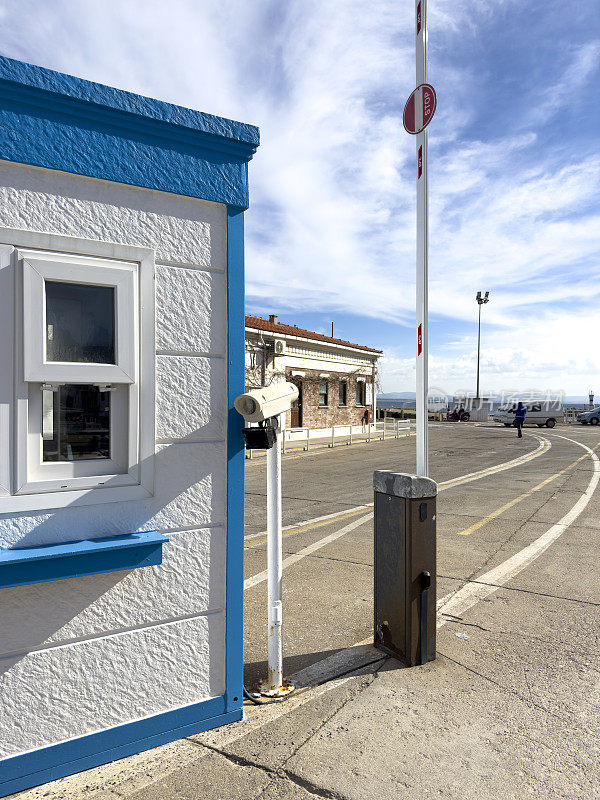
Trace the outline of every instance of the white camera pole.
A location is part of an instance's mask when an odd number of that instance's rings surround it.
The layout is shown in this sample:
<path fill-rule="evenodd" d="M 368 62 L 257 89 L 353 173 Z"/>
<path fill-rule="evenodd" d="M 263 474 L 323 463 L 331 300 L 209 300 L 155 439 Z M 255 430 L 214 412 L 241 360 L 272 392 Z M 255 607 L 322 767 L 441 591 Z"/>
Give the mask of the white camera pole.
<path fill-rule="evenodd" d="M 281 442 L 284 414 L 277 415 L 276 440 L 273 446 L 267 450 L 267 534 L 268 608 L 268 677 L 259 687 L 261 694 L 268 696 L 284 696 L 294 689 L 294 685 L 283 681 L 282 648 L 282 481 L 281 458 Z"/>

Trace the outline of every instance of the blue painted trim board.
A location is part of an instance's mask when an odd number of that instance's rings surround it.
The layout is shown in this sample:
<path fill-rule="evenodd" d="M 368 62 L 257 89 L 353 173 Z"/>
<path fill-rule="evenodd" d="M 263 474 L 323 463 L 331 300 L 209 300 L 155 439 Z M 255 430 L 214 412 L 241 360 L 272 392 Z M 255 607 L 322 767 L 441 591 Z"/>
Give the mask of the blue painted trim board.
<path fill-rule="evenodd" d="M 245 391 L 244 247 L 244 218 L 242 209 L 227 207 L 227 300 L 228 312 L 227 357 L 228 414 L 227 427 L 227 533 L 226 596 L 226 711 L 242 706 L 243 673 L 244 527 L 244 458 L 243 419 L 234 407 L 235 398 Z"/>
<path fill-rule="evenodd" d="M 127 570 L 156 565 L 162 563 L 162 544 L 168 541 L 167 537 L 154 531 L 50 545 L 13 549 L 0 549 L 0 588 L 5 588 L 122 570 Z"/>
<path fill-rule="evenodd" d="M 206 114 L 133 94 L 0 56 L 0 159 L 58 170 L 248 208 L 247 164 L 259 144 L 259 133 L 256 127 Z"/>
<path fill-rule="evenodd" d="M 49 93 L 61 99 L 67 99 L 83 103 L 87 109 L 93 106 L 109 110 L 127 113 L 165 123 L 172 128 L 177 127 L 189 128 L 203 134 L 235 140 L 251 149 L 255 150 L 259 143 L 259 131 L 255 126 L 212 115 L 118 89 L 3 56 L 0 56 L 0 79 L 5 82 Z"/>
<path fill-rule="evenodd" d="M 128 723 L 93 734 L 0 761 L 0 797 L 21 791 L 89 769 L 189 736 L 242 719 L 244 711 L 223 712 L 224 698 L 219 697 L 137 721 Z"/>

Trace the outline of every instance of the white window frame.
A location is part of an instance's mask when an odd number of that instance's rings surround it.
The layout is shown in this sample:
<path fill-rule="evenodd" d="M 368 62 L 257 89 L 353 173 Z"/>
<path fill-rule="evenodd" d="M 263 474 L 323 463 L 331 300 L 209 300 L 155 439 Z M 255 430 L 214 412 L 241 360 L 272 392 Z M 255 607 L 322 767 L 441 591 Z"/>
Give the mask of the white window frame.
<path fill-rule="evenodd" d="M 356 381 L 356 405 L 361 406 L 366 406 L 366 379 L 364 378 L 358 377 Z"/>
<path fill-rule="evenodd" d="M 43 462 L 43 440 L 40 434 L 40 420 L 42 416 L 42 383 L 28 383 L 28 412 L 27 449 L 26 456 L 18 459 L 17 494 L 33 494 L 43 491 L 61 491 L 66 488 L 132 485 L 138 481 L 138 466 L 131 457 L 136 451 L 136 443 L 130 434 L 137 429 L 137 388 L 126 385 L 111 386 L 111 458 L 75 461 Z"/>
<path fill-rule="evenodd" d="M 137 272 L 135 264 L 88 258 L 48 252 L 40 255 L 34 251 L 17 250 L 16 254 L 22 271 L 24 335 L 23 349 L 25 381 L 73 383 L 136 383 L 136 351 L 137 331 L 134 322 L 137 317 Z M 115 295 L 116 364 L 102 364 L 46 361 L 46 316 L 45 281 L 114 288 Z"/>
<path fill-rule="evenodd" d="M 0 228 L 0 365 L 12 389 L 0 391 L 0 513 L 140 499 L 154 495 L 155 402 L 154 251 L 146 248 L 12 229 Z M 116 287 L 116 365 L 45 361 L 45 307 L 43 283 L 45 279 Z M 68 462 L 42 462 L 42 383 L 109 385 L 111 390 L 111 458 Z"/>
<path fill-rule="evenodd" d="M 14 453 L 11 421 L 14 402 L 14 347 L 12 342 L 15 290 L 14 270 L 10 269 L 13 247 L 5 244 L 0 244 L 0 373 L 3 377 L 0 381 L 0 508 L 4 503 L 6 497 L 10 497 L 11 491 L 11 467 Z"/>
<path fill-rule="evenodd" d="M 329 384 L 327 378 L 320 378 L 318 388 L 318 408 L 324 408 L 329 407 Z M 325 383 L 325 393 L 324 391 L 325 399 L 325 403 L 321 403 L 321 395 L 323 394 L 321 391 L 321 385 Z"/>

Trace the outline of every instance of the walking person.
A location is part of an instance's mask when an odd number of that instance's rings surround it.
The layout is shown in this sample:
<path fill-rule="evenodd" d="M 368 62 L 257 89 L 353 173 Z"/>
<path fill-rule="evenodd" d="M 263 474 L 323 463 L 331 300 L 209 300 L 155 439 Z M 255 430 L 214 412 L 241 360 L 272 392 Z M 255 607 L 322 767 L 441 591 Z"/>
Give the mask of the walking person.
<path fill-rule="evenodd" d="M 515 414 L 515 424 L 518 430 L 518 438 L 522 438 L 522 427 L 524 423 L 526 415 L 527 410 L 523 403 L 519 401 Z"/>

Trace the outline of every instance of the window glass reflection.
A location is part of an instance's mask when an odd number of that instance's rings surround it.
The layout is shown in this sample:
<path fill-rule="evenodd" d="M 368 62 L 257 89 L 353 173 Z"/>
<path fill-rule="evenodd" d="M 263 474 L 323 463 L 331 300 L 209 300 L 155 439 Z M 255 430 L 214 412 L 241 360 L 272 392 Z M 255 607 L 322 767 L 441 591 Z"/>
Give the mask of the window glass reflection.
<path fill-rule="evenodd" d="M 115 363 L 115 291 L 113 287 L 85 285 L 50 281 L 45 281 L 46 301 L 46 361 L 53 362 Z"/>
<path fill-rule="evenodd" d="M 42 430 L 44 462 L 56 462 L 105 459 L 110 459 L 110 392 L 102 392 L 97 387 L 89 385 L 63 385 L 53 389 L 43 389 L 43 419 Z"/>

